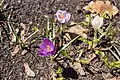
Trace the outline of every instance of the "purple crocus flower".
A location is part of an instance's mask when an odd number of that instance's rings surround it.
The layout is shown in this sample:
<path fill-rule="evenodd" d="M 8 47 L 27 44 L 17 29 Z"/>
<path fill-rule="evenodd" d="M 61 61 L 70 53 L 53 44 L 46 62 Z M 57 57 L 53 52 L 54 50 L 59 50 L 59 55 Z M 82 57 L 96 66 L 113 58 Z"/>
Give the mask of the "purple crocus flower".
<path fill-rule="evenodd" d="M 66 12 L 67 11 L 58 10 L 56 14 L 55 14 L 57 18 L 57 20 L 61 23 L 66 23 L 70 20 L 71 14 Z"/>
<path fill-rule="evenodd" d="M 38 53 L 42 56 L 46 56 L 53 55 L 56 53 L 56 49 L 55 46 L 52 41 L 47 38 L 46 37 L 40 45 L 39 44 L 39 49 Z"/>

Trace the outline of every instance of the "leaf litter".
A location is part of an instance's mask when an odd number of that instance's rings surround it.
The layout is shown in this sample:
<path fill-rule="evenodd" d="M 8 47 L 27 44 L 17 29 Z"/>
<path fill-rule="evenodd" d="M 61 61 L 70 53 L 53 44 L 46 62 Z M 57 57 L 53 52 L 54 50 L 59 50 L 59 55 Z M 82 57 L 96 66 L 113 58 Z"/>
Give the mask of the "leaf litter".
<path fill-rule="evenodd" d="M 83 38 L 87 38 L 87 35 L 88 29 L 83 28 L 81 25 L 77 25 L 70 27 L 67 32 L 70 33 L 79 35 L 83 37 Z"/>
<path fill-rule="evenodd" d="M 29 63 L 24 63 L 25 73 L 29 76 L 30 76 L 34 77 L 35 75 L 35 74 L 30 68 L 28 64 Z"/>
<path fill-rule="evenodd" d="M 19 50 L 19 45 L 16 45 L 13 51 L 12 53 L 11 51 L 11 55 L 14 56 L 17 54 L 20 49 Z"/>
<path fill-rule="evenodd" d="M 83 9 L 87 10 L 93 13 L 95 13 L 96 11 L 96 13 L 101 15 L 102 16 L 106 13 L 110 15 L 111 16 L 115 16 L 118 12 L 119 11 L 116 6 L 115 7 L 112 3 L 111 5 L 111 2 L 107 0 L 108 1 L 103 2 L 105 1 L 96 0 L 98 1 L 93 2 L 95 1 L 91 1 L 88 5 L 89 6 L 85 6 Z"/>

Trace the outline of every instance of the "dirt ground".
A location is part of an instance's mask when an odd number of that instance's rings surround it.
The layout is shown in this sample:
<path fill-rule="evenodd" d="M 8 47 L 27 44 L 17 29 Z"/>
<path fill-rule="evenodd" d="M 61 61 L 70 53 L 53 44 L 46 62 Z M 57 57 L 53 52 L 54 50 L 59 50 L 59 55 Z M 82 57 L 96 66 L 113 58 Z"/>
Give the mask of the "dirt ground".
<path fill-rule="evenodd" d="M 81 9 L 90 1 L 88 0 L 5 0 L 3 5 L 2 8 L 3 13 L 1 16 L 5 15 L 4 16 L 5 20 L 1 18 L 0 20 L 5 21 L 9 20 L 10 22 L 14 22 L 16 28 L 21 28 L 20 23 L 24 23 L 28 28 L 29 26 L 31 30 L 33 26 L 38 26 L 40 30 L 40 33 L 37 34 L 40 38 L 36 40 L 36 42 L 30 47 L 38 46 L 41 40 L 42 35 L 41 35 L 44 30 L 45 25 L 46 21 L 46 18 L 44 18 L 44 15 L 48 15 L 51 18 L 55 17 L 53 16 L 56 12 L 59 9 L 66 10 L 72 14 L 71 21 L 78 22 L 82 21 L 84 17 L 83 12 L 81 12 Z M 5 33 L 6 32 L 1 33 L 4 34 L 3 37 L 3 42 L 0 42 L 0 80 L 50 80 L 50 75 L 53 69 L 55 68 L 52 66 L 56 64 L 48 59 L 50 58 L 45 57 L 41 57 L 37 54 L 37 50 L 36 48 L 31 50 L 31 52 L 29 52 L 23 56 L 21 56 L 20 51 L 16 56 L 12 57 L 11 54 L 11 53 L 13 45 L 10 44 L 10 40 L 7 37 Z M 108 68 L 104 66 L 102 66 L 102 63 L 99 63 L 95 64 L 96 68 L 100 68 L 103 72 L 104 70 L 104 74 L 98 71 L 98 72 L 91 73 L 91 72 L 89 69 L 93 70 L 89 67 L 88 70 L 86 66 L 84 69 L 87 75 L 84 76 L 78 75 L 80 77 L 77 79 L 70 79 L 73 80 L 104 80 L 103 75 L 106 75 L 106 77 L 111 77 L 120 75 L 119 73 L 116 73 Z M 119 42 L 118 43 L 120 42 L 120 14 L 118 14 L 114 19 L 113 21 L 115 22 L 117 30 L 117 34 L 115 40 Z M 23 63 L 26 62 L 30 65 L 30 68 L 35 72 L 36 76 L 34 77 L 28 77 L 25 73 Z M 112 0 L 115 1 L 115 5 L 120 9 L 120 1 L 118 0 Z M 3 26 L 7 29 L 7 25 Z M 29 34 L 33 33 L 29 31 Z M 1 28 L 0 28 L 0 29 L 4 30 Z M 34 56 L 32 55 L 33 53 L 34 55 Z M 38 59 L 40 61 L 37 61 Z M 119 48 L 120 50 L 120 45 Z M 10 19 L 9 17 L 10 15 Z M 9 32 L 8 33 L 9 35 Z M 37 60 L 36 59 L 37 57 Z"/>

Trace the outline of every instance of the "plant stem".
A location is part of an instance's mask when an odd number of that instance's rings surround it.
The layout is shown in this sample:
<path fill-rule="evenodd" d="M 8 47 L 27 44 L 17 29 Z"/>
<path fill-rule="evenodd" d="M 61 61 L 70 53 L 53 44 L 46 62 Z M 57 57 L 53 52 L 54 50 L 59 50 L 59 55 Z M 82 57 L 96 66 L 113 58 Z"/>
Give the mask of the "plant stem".
<path fill-rule="evenodd" d="M 120 61 L 120 58 L 115 54 L 117 53 L 115 53 L 110 49 L 109 49 L 115 58 Z"/>
<path fill-rule="evenodd" d="M 110 23 L 106 30 L 107 31 L 103 33 L 99 38 L 99 40 L 104 36 L 106 35 L 109 30 L 109 29 L 112 25 L 112 23 Z"/>
<path fill-rule="evenodd" d="M 50 24 L 49 19 L 48 19 L 46 27 L 46 38 L 48 38 L 49 34 L 49 30 Z"/>
<path fill-rule="evenodd" d="M 38 32 L 40 30 L 38 30 L 36 31 L 26 38 L 23 42 L 24 43 L 30 38 Z"/>
<path fill-rule="evenodd" d="M 97 44 L 96 42 L 97 38 L 97 30 L 94 29 L 94 37 L 93 44 L 93 48 L 95 48 Z"/>
<path fill-rule="evenodd" d="M 55 55 L 53 59 L 55 60 L 60 53 L 60 52 L 66 48 L 73 42 L 78 38 L 81 36 L 78 36 L 73 39 L 68 43 L 64 46 L 56 53 L 59 53 Z"/>
<path fill-rule="evenodd" d="M 62 35 L 63 31 L 63 24 L 61 24 L 60 29 L 60 35 Z"/>

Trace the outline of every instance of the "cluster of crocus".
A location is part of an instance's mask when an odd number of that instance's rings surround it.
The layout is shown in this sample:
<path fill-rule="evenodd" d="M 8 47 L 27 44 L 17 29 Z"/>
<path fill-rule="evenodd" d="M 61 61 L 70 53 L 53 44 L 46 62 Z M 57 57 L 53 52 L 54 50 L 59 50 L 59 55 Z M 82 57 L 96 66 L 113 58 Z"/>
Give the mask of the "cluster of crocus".
<path fill-rule="evenodd" d="M 47 38 L 45 38 L 41 43 L 39 46 L 39 52 L 38 50 L 39 55 L 44 56 L 54 55 L 56 52 L 56 48 L 52 41 Z"/>
<path fill-rule="evenodd" d="M 45 56 L 54 55 L 56 52 L 56 48 L 53 42 L 47 38 L 46 38 L 40 43 L 39 47 L 39 51 L 38 52 L 40 56 Z M 56 14 L 55 15 L 57 19 L 58 22 L 63 23 L 67 23 L 70 19 L 71 16 L 69 12 L 68 14 L 67 11 L 58 10 Z"/>

